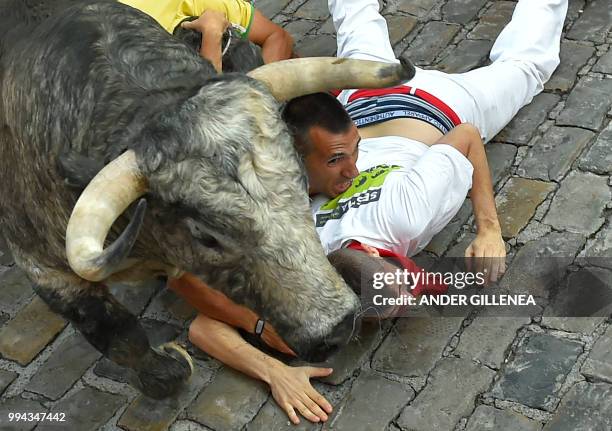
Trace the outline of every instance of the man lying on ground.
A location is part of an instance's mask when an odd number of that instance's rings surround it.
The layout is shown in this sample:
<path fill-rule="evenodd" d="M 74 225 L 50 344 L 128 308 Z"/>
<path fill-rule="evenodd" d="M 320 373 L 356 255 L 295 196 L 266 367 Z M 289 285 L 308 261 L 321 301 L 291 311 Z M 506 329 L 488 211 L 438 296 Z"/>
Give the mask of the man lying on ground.
<path fill-rule="evenodd" d="M 395 256 L 399 262 L 423 249 L 428 242 L 457 212 L 470 188 L 478 234 L 465 255 L 493 257 L 489 270 L 492 279 L 503 273 L 505 250 L 497 218 L 491 181 L 483 146 L 505 126 L 519 110 L 540 92 L 559 62 L 560 37 L 567 8 L 567 0 L 519 0 L 511 21 L 500 34 L 491 51 L 492 64 L 463 74 L 451 74 L 419 69 L 410 84 L 387 90 L 350 90 L 341 92 L 338 97 L 350 115 L 336 123 L 336 114 L 324 115 L 323 121 L 316 120 L 317 113 L 336 109 L 332 100 L 320 95 L 301 98 L 287 105 L 285 116 L 296 137 L 296 143 L 304 158 L 310 181 L 310 192 L 322 194 L 313 198 L 313 213 L 320 238 L 333 263 L 338 253 L 349 262 L 340 273 L 358 280 L 376 269 L 369 265 L 380 254 Z M 235 304 L 221 294 L 210 289 L 190 275 L 170 282 L 171 287 L 187 298 L 201 313 L 190 325 L 189 337 L 194 344 L 229 366 L 268 383 L 275 399 L 295 424 L 300 421 L 294 409 L 313 422 L 327 419 L 332 407 L 310 384 L 309 378 L 331 374 L 331 370 L 311 367 L 290 367 L 256 349 L 245 341 L 233 327 L 260 334 L 264 342 L 282 352 L 292 354 L 291 349 L 251 311 Z M 338 36 L 338 56 L 396 62 L 389 40 L 385 20 L 379 13 L 377 0 L 328 1 Z M 357 257 L 347 247 L 360 250 Z"/>

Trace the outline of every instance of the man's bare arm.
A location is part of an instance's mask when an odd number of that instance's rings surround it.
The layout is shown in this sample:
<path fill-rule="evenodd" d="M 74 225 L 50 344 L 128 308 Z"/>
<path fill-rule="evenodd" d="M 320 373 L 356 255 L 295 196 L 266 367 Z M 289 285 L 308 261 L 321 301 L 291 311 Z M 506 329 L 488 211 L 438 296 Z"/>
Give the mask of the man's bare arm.
<path fill-rule="evenodd" d="M 439 139 L 435 144 L 449 144 L 466 156 L 474 168 L 472 182 L 471 197 L 477 229 L 477 237 L 466 250 L 465 257 L 482 258 L 487 258 L 485 262 L 480 261 L 481 265 L 485 265 L 489 273 L 490 280 L 495 281 L 505 270 L 505 259 L 506 253 L 496 209 L 492 182 L 483 142 L 477 129 L 469 124 L 461 124 Z"/>
<path fill-rule="evenodd" d="M 328 368 L 317 368 L 308 366 L 298 367 L 288 366 L 274 358 L 257 349 L 245 341 L 235 329 L 228 325 L 200 314 L 189 327 L 189 339 L 195 345 L 223 363 L 254 378 L 264 381 L 270 386 L 274 398 L 279 405 L 287 414 L 291 421 L 297 425 L 300 421 L 295 411 L 299 411 L 304 417 L 313 422 L 326 421 L 332 410 L 331 404 L 318 392 L 310 385 L 310 378 L 327 376 L 333 371 Z"/>

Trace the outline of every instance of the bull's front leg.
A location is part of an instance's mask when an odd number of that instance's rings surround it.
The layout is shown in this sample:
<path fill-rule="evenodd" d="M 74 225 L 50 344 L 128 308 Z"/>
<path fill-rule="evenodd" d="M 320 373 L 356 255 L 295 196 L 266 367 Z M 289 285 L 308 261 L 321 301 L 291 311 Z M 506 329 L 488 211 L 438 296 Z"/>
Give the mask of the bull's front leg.
<path fill-rule="evenodd" d="M 117 364 L 133 369 L 136 373 L 141 391 L 146 395 L 158 399 L 175 394 L 191 375 L 193 368 L 191 360 L 186 351 L 174 343 L 168 343 L 156 348 L 151 348 L 146 334 L 136 317 L 120 304 L 104 284 L 87 282 L 76 278 L 74 283 L 66 283 L 66 279 L 62 277 L 64 282 L 58 285 L 58 279 L 35 283 L 34 290 L 49 306 L 54 311 L 70 321 L 86 338 L 89 342 L 105 356 Z"/>

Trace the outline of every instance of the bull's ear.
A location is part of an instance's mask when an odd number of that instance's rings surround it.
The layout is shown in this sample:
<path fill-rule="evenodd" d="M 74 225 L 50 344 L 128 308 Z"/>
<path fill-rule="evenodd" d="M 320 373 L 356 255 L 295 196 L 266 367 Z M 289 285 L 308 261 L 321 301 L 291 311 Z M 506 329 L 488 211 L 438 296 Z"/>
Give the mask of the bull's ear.
<path fill-rule="evenodd" d="M 401 58 L 398 63 L 389 63 L 373 61 L 330 57 L 314 57 L 285 60 L 267 64 L 248 73 L 249 76 L 265 83 L 276 98 L 282 101 L 308 94 L 336 89 L 365 88 L 378 88 L 394 86 L 411 79 L 415 74 L 416 70 L 412 63 L 406 58 Z"/>

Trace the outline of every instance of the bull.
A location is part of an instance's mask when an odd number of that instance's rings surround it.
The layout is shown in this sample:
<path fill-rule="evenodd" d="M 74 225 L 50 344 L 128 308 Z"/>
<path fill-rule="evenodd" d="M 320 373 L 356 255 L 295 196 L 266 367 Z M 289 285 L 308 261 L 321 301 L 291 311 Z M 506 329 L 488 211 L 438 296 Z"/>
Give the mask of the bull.
<path fill-rule="evenodd" d="M 320 360 L 347 340 L 353 329 L 360 302 L 327 260 L 318 241 L 310 216 L 304 175 L 289 134 L 279 115 L 279 100 L 329 88 L 391 85 L 411 77 L 411 66 L 323 59 L 303 59 L 263 66 L 250 72 L 217 75 L 212 66 L 183 42 L 167 34 L 153 19 L 131 8 L 108 0 L 83 3 L 67 0 L 53 2 L 2 0 L 0 7 L 0 227 L 17 263 L 32 281 L 35 291 L 52 309 L 70 321 L 94 347 L 111 360 L 134 371 L 139 389 L 157 399 L 174 393 L 193 371 L 189 355 L 176 344 L 151 346 L 138 320 L 108 292 L 106 284 L 193 272 L 238 303 L 248 306 L 270 321 L 293 350 L 307 360 Z"/>

